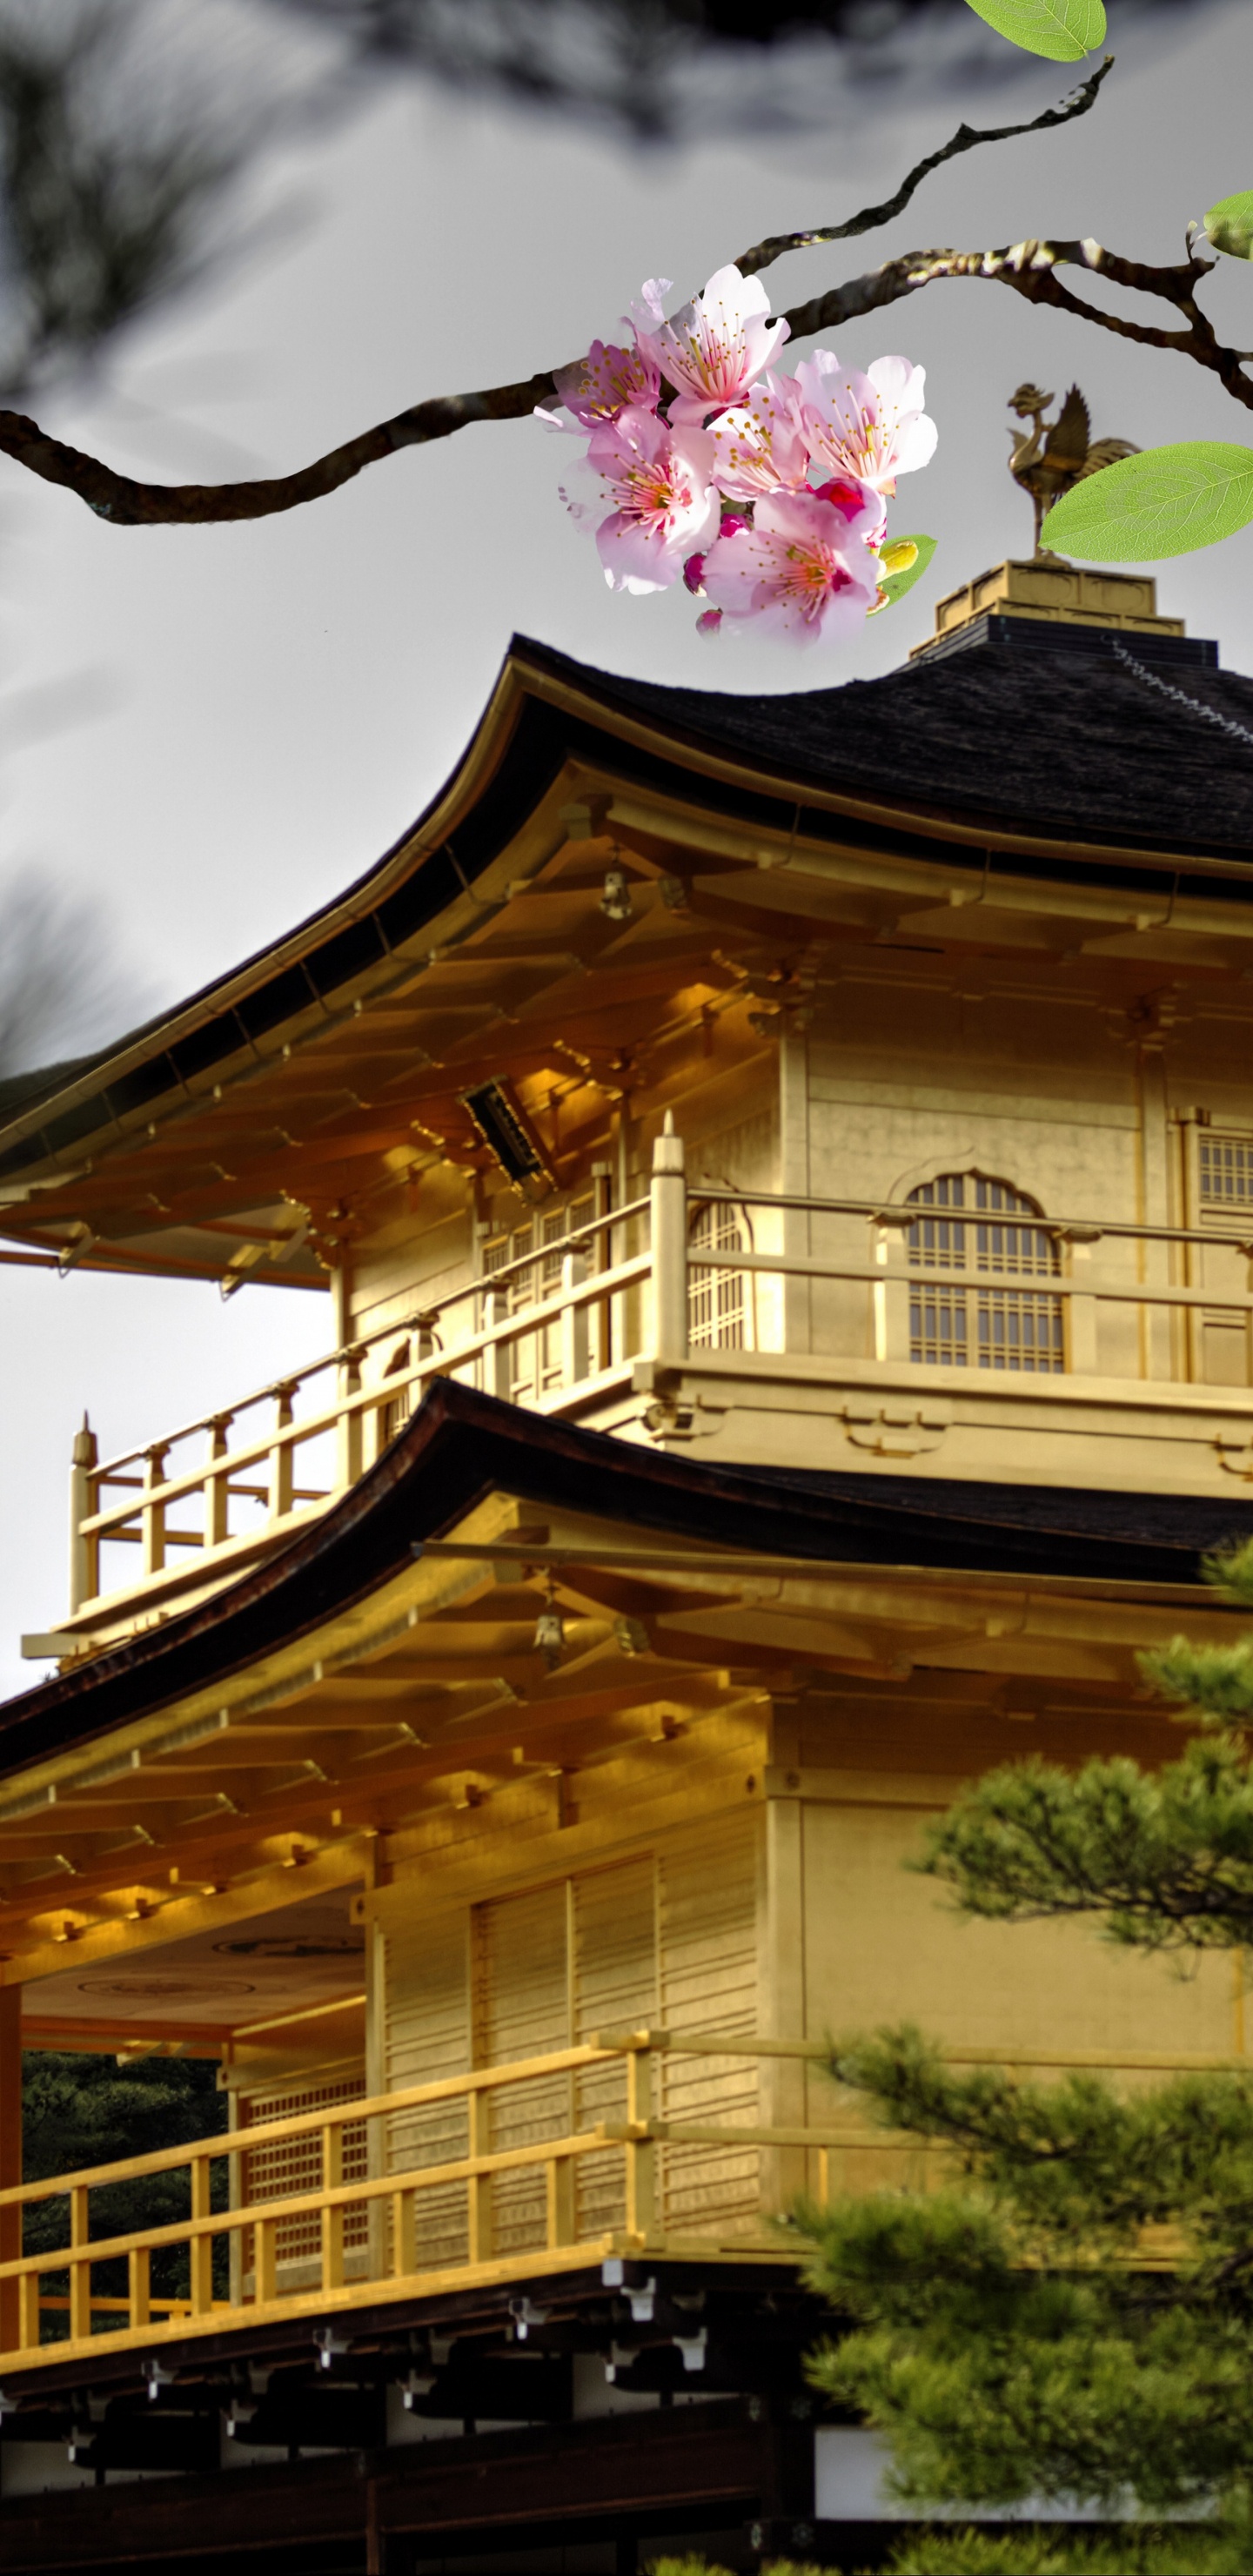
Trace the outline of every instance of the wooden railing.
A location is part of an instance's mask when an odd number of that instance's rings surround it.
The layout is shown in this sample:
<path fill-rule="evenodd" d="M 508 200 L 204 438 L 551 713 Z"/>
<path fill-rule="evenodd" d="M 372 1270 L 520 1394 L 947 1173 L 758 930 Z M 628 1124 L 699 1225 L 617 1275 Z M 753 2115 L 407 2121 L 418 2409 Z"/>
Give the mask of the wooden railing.
<path fill-rule="evenodd" d="M 318 1515 L 369 1467 L 434 1379 L 446 1375 L 545 1410 L 584 1409 L 627 1386 L 636 1359 L 680 1369 L 710 1350 L 813 1351 L 813 1335 L 790 1321 L 787 1298 L 797 1290 L 851 1290 L 820 1337 L 829 1363 L 897 1367 L 936 1357 L 918 1320 L 926 1300 L 968 1309 L 970 1383 L 985 1360 L 974 1339 L 980 1313 L 1027 1318 L 1050 1337 L 1046 1362 L 992 1356 L 999 1391 L 1035 1392 L 1042 1375 L 1111 1376 L 1191 1386 L 1205 1380 L 1199 1337 L 1207 1320 L 1224 1315 L 1243 1328 L 1247 1378 L 1253 1382 L 1253 1293 L 1200 1272 L 1205 1254 L 1236 1255 L 1248 1280 L 1253 1226 L 1198 1229 L 999 1213 L 737 1190 L 687 1179 L 682 1140 L 670 1127 L 656 1140 L 649 1196 L 597 1216 L 567 1236 L 453 1288 L 435 1304 L 157 1442 L 101 1463 L 86 1427 L 75 1442 L 71 1510 L 71 1618 L 118 1593 L 128 1601 L 168 1590 L 207 1565 L 224 1574 Z M 984 1221 L 1050 1246 L 1048 1266 L 943 1262 L 922 1251 L 910 1231 L 937 1214 L 972 1233 Z M 870 1237 L 841 1256 L 798 1248 L 798 1234 L 837 1219 Z M 102 1553 L 121 1543 L 140 1549 L 140 1572 L 120 1587 L 102 1582 Z M 528 1343 L 556 1354 L 523 1385 L 518 1346 Z M 1248 1409 L 1237 1385 L 1205 1389 L 1219 1407 Z M 1139 1278 L 1109 1259 L 1109 1246 L 1152 1275 Z M 647 1240 L 633 1257 L 618 1257 L 632 1227 Z M 197 1449 L 188 1466 L 171 1471 L 171 1452 Z M 544 1293 L 555 1256 L 560 1258 L 560 1284 Z"/>
<path fill-rule="evenodd" d="M 560 1337 L 563 1390 L 605 1377 L 613 1367 L 613 1312 L 651 1273 L 650 1254 L 592 1266 L 613 1232 L 647 1216 L 649 1202 L 642 1199 L 588 1223 L 561 1240 L 561 1286 L 552 1296 L 528 1297 L 532 1277 L 553 1262 L 553 1247 L 542 1248 L 450 1290 L 439 1303 L 305 1366 L 225 1411 L 179 1427 L 151 1445 L 99 1462 L 93 1433 L 84 1428 L 73 1446 L 70 1615 L 119 1587 L 130 1595 L 163 1576 L 176 1550 L 210 1555 L 224 1567 L 261 1550 L 316 1516 L 371 1465 L 436 1376 L 455 1376 L 509 1400 L 514 1395 L 514 1356 L 519 1345 L 555 1329 Z M 102 1583 L 102 1551 L 119 1543 L 141 1548 L 140 1576 L 121 1587 Z M 188 1467 L 170 1472 L 170 1452 L 195 1444 L 202 1452 Z M 240 1422 L 269 1408 L 271 1418 L 240 1438 Z M 318 1481 L 297 1481 L 300 1459 L 308 1460 Z M 241 1524 L 238 1506 L 252 1506 L 251 1519 Z"/>
<path fill-rule="evenodd" d="M 7 2382 L 16 2371 L 295 2318 L 319 2319 L 472 2285 L 520 2281 L 620 2257 L 779 2264 L 794 2260 L 784 2213 L 797 2197 L 824 2207 L 836 2194 L 883 2184 L 925 2189 L 949 2161 L 944 2145 L 843 2114 L 833 2091 L 826 2120 L 672 2119 L 659 2110 L 680 2061 L 690 2061 L 686 2091 L 701 2083 L 701 2061 L 711 2062 L 704 2088 L 752 2096 L 751 2067 L 801 2070 L 789 2080 L 802 2115 L 808 2112 L 804 2068 L 829 2065 L 828 2044 L 649 2029 L 599 2032 L 582 2046 L 223 2133 L 179 2147 L 0 2190 L 0 2238 L 8 2242 L 25 2209 L 66 2201 L 67 2243 L 0 2261 L 0 2372 Z M 1037 2076 L 1091 2069 L 1107 2077 L 1241 2069 L 1243 2062 L 1208 2054 L 947 2048 L 951 2065 L 1013 2067 Z M 175 2171 L 188 2174 L 187 2216 L 132 2232 L 92 2236 L 92 2194 Z M 315 2146 L 321 2167 L 318 2183 L 283 2196 L 242 2198 L 237 2187 L 249 2147 Z M 552 2079 L 568 2079 L 571 2102 L 588 2079 L 603 2091 L 606 2074 L 616 2078 L 618 2116 L 565 2125 L 553 2114 Z M 493 2114 L 504 2098 L 522 2088 L 547 2088 L 529 2123 L 544 2134 L 493 2149 Z M 466 2152 L 403 2162 L 404 2137 L 425 2119 L 445 2131 L 450 2113 L 464 2121 Z M 520 2243 L 509 2185 L 533 2176 L 543 2185 L 527 2240 Z M 187 2274 L 184 2292 L 153 2294 L 153 2254 L 181 2254 Z M 366 2127 L 371 2171 L 345 2182 L 345 2131 Z M 459 2243 L 424 2261 L 419 2242 L 426 2204 L 438 2205 L 440 2234 Z M 1179 2249 L 1151 2229 L 1135 2261 L 1174 2261 Z M 93 2271 L 125 2262 L 126 2295 L 98 2291 Z M 225 2164 L 236 2194 L 230 2207 L 212 2208 L 214 2167 Z M 293 2229 L 315 2241 L 313 2260 L 283 2261 Z M 595 2175 L 601 2188 L 581 2200 L 578 2175 Z"/>
<path fill-rule="evenodd" d="M 181 2146 L 0 2191 L 0 2214 L 66 2202 L 67 2242 L 0 2262 L 0 2370 L 6 2372 L 99 2352 L 406 2296 L 465 2282 L 574 2267 L 616 2253 L 717 2250 L 720 2259 L 787 2259 L 786 2241 L 771 2222 L 780 2201 L 763 2196 L 760 2151 L 800 2151 L 797 2185 L 826 2200 L 836 2150 L 876 2145 L 874 2134 L 845 2120 L 817 2126 L 669 2119 L 659 2115 L 659 2067 L 669 2060 L 822 2060 L 822 2045 L 647 2030 L 598 2034 L 585 2045 L 388 2094 L 355 2099 Z M 212 2208 L 214 2167 L 239 2169 L 251 2139 L 267 2150 L 304 2141 L 320 2152 L 321 2180 L 300 2191 Z M 188 2174 L 187 2216 L 138 2231 L 93 2237 L 93 2194 L 177 2171 Z M 619 2115 L 563 2128 L 553 2120 L 551 2078 L 570 2078 L 572 2091 L 616 2071 Z M 497 2214 L 510 2177 L 544 2182 L 528 2242 L 497 2250 Z M 504 2096 L 528 2086 L 549 2088 L 531 2123 L 547 2133 L 493 2149 L 493 2117 Z M 392 2160 L 426 2114 L 441 2130 L 452 2113 L 464 2123 L 466 2152 L 424 2162 Z M 153 2296 L 152 2257 L 171 2251 L 181 2256 L 188 2278 L 180 2296 Z M 419 2259 L 425 2206 L 439 2204 L 441 2233 L 459 2241 L 435 2263 Z M 344 2132 L 366 2125 L 372 2173 L 344 2182 Z M 668 2222 L 666 2157 L 681 2158 L 682 2233 Z M 317 2238 L 313 2262 L 283 2263 L 283 2241 L 294 2227 Z M 92 2276 L 102 2265 L 126 2264 L 126 2295 L 99 2293 Z M 592 2223 L 581 2212 L 578 2173 L 596 2167 L 600 2184 Z M 690 2206 L 706 2164 L 712 2176 L 712 2216 L 704 2227 Z M 729 2217 L 724 2202 L 728 2158 L 736 2173 L 736 2205 Z"/>

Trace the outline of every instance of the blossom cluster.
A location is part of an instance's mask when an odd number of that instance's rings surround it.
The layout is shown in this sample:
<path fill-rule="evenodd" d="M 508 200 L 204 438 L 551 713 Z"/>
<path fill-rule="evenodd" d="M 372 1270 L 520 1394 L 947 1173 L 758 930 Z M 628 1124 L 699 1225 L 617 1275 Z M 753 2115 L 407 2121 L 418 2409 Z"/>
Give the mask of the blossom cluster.
<path fill-rule="evenodd" d="M 725 620 L 749 620 L 800 643 L 838 639 L 884 602 L 883 578 L 913 562 L 915 549 L 886 544 L 886 506 L 900 474 L 926 465 L 936 447 L 936 424 L 923 412 L 924 371 L 898 355 L 880 358 L 865 373 L 841 367 L 834 352 L 820 348 L 787 377 L 770 365 L 789 333 L 786 320 L 771 317 L 765 288 L 729 265 L 668 322 L 662 305 L 671 281 L 651 279 L 622 325 L 623 343 L 594 342 L 585 360 L 555 375 L 555 396 L 536 415 L 549 427 L 588 438 L 587 455 L 560 491 L 575 520 L 593 535 L 610 588 L 638 593 L 667 589 L 682 578 L 690 592 L 713 603 L 698 619 L 699 632 L 715 633 Z"/>

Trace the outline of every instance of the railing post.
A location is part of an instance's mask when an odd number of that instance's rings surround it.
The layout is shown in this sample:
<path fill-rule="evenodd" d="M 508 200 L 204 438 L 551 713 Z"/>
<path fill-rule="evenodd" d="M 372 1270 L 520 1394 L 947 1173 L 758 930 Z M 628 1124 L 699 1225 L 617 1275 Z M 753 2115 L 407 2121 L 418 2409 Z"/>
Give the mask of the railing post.
<path fill-rule="evenodd" d="M 22 2351 L 37 2351 L 41 2342 L 41 2275 L 37 2269 L 21 2275 L 15 2286 L 19 2292 L 17 2342 Z"/>
<path fill-rule="evenodd" d="M 98 1464 L 98 1445 L 85 1411 L 82 1426 L 75 1436 L 72 1451 L 70 1509 L 71 1531 L 70 1570 L 70 1612 L 76 1612 L 99 1591 L 99 1541 L 95 1534 L 84 1535 L 81 1524 L 97 1509 L 97 1492 L 94 1471 Z"/>
<path fill-rule="evenodd" d="M 655 1357 L 663 1363 L 680 1364 L 688 1358 L 689 1337 L 687 1197 L 683 1140 L 674 1130 L 673 1113 L 667 1109 L 662 1133 L 654 1141 L 650 1188 Z"/>
<path fill-rule="evenodd" d="M 322 2210 L 322 2290 L 343 2290 L 343 2201 L 330 2210 Z M 343 2127 L 338 2120 L 328 2120 L 322 2135 L 322 2191 L 337 2192 L 343 2179 Z"/>
<path fill-rule="evenodd" d="M 143 1572 L 146 1576 L 161 1571 L 165 1566 L 166 1541 L 165 1504 L 150 1501 L 144 1504 L 141 1511 Z M 144 1487 L 150 1493 L 165 1483 L 167 1450 L 163 1444 L 146 1450 Z"/>
<path fill-rule="evenodd" d="M 225 1543 L 229 1536 L 229 1472 L 227 1435 L 233 1420 L 233 1414 L 225 1413 L 211 1418 L 207 1426 L 209 1434 L 208 1460 L 205 1482 L 204 1536 L 206 1548 L 214 1548 Z"/>
<path fill-rule="evenodd" d="M 626 2146 L 626 2229 L 628 2234 L 647 2241 L 655 2232 L 657 2216 L 657 2146 L 651 2136 L 630 2137 Z M 627 2128 L 647 2130 L 651 2122 L 653 2105 L 652 2050 L 632 2047 L 627 2056 Z"/>
<path fill-rule="evenodd" d="M 197 2315 L 210 2313 L 212 2306 L 213 2236 L 205 2234 L 191 2237 L 189 2244 L 190 2295 L 192 2312 Z M 196 2156 L 191 2164 L 191 2214 L 193 2221 L 209 2218 L 211 2204 L 211 2165 L 208 2156 Z"/>
<path fill-rule="evenodd" d="M 583 1248 L 577 1247 L 563 1255 L 561 1270 L 561 1292 L 564 1303 L 561 1318 L 561 1364 L 562 1384 L 567 1388 L 582 1383 L 589 1374 L 589 1311 L 586 1305 L 575 1305 L 569 1301 L 587 1276 L 587 1259 Z"/>
<path fill-rule="evenodd" d="M 340 1488 L 348 1488 L 360 1478 L 363 1465 L 363 1414 L 359 1409 L 351 1413 L 341 1413 L 337 1429 L 337 1481 Z M 339 1357 L 337 1397 L 340 1404 L 345 1404 L 361 1392 L 361 1350 L 360 1345 L 348 1345 L 341 1350 Z"/>
<path fill-rule="evenodd" d="M 259 2215 L 254 2222 L 253 2252 L 254 2301 L 259 2306 L 272 2304 L 277 2296 L 277 2220 Z"/>
<path fill-rule="evenodd" d="M 899 1217 L 880 1216 L 876 1221 L 875 1261 L 884 1270 L 884 1280 L 873 1287 L 876 1360 L 883 1362 L 908 1362 L 911 1349 L 911 1290 L 922 1284 L 917 1273 L 910 1272 L 908 1234 L 915 1219 L 903 1214 Z"/>
<path fill-rule="evenodd" d="M 133 2332 L 150 2324 L 150 2277 L 151 2261 L 149 2248 L 133 2248 L 128 2255 L 128 2323 Z"/>
<path fill-rule="evenodd" d="M 605 1298 L 595 1307 L 594 1349 L 589 1356 L 589 1369 L 600 1372 L 610 1368 L 613 1354 L 612 1299 Z M 597 1219 L 608 1217 L 611 1205 L 612 1172 L 609 1163 L 597 1162 L 592 1165 L 593 1213 Z M 612 1267 L 612 1247 L 610 1229 L 606 1226 L 593 1237 L 589 1266 L 594 1274 Z"/>
<path fill-rule="evenodd" d="M 1101 1239 L 1100 1229 L 1068 1229 L 1065 1239 L 1069 1248 L 1069 1275 L 1075 1283 L 1074 1291 L 1066 1301 L 1067 1313 L 1066 1361 L 1072 1373 L 1091 1375 L 1097 1373 L 1097 1302 L 1094 1292 L 1094 1249 Z"/>
<path fill-rule="evenodd" d="M 490 2262 L 493 2251 L 492 2175 L 473 2175 L 468 2181 L 468 2259 L 471 2264 Z M 471 2159 L 489 2154 L 491 2150 L 491 2102 L 488 2090 L 476 2086 L 470 2093 L 468 2102 L 469 2120 L 468 2154 Z"/>
<path fill-rule="evenodd" d="M 294 1443 L 277 1436 L 270 1458 L 269 1499 L 269 1515 L 272 1520 L 283 1518 L 292 1511 L 294 1479 Z M 276 1400 L 275 1433 L 280 1435 L 291 1427 L 293 1420 L 294 1381 L 279 1382 L 272 1391 Z"/>
<path fill-rule="evenodd" d="M 340 2204 L 331 2207 L 324 2206 L 321 2215 L 321 2287 L 323 2295 L 342 2286 L 344 2278 L 344 2207 Z M 322 2133 L 322 2171 L 324 2192 L 338 2188 L 343 2182 L 343 2129 L 340 2123 L 328 2123 Z"/>
<path fill-rule="evenodd" d="M 511 1401 L 513 1389 L 513 1350 L 511 1344 L 502 1339 L 488 1344 L 483 1354 L 484 1391 L 503 1401 Z M 506 1325 L 510 1318 L 510 1301 L 508 1292 L 502 1289 L 488 1291 L 484 1300 L 484 1329 L 490 1332 Z"/>
<path fill-rule="evenodd" d="M 71 2340 L 87 2340 L 91 2334 L 90 2260 L 79 2258 L 69 2264 L 69 2331 Z M 78 2185 L 70 2190 L 70 2244 L 72 2253 L 89 2245 L 89 2191 L 87 2185 Z"/>
<path fill-rule="evenodd" d="M 0 2189 L 17 2188 L 22 2181 L 22 2059 L 21 2036 L 22 1992 L 19 1985 L 0 1987 Z M 23 2322 L 20 2315 L 19 2281 L 0 2281 L 0 2348 L 10 2350 L 18 2344 Z M 22 2212 L 20 2204 L 0 2207 L 0 2260 L 18 2260 L 22 2252 Z"/>

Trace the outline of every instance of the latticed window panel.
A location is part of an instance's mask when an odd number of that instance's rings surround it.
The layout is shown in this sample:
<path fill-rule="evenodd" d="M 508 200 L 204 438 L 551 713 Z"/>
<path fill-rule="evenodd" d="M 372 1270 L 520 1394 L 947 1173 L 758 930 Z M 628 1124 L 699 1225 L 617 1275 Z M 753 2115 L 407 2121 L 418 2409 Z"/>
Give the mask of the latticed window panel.
<path fill-rule="evenodd" d="M 532 1305 L 554 1298 L 560 1291 L 562 1264 L 568 1237 L 590 1222 L 596 1212 L 592 1194 L 586 1193 L 559 1206 L 540 1211 L 535 1218 L 489 1240 L 483 1250 L 484 1273 L 489 1277 L 517 1263 L 526 1263 L 504 1283 L 510 1315 L 525 1313 Z M 559 1325 L 550 1325 L 512 1345 L 511 1391 L 515 1401 L 533 1400 L 561 1383 L 561 1337 Z"/>
<path fill-rule="evenodd" d="M 930 1363 L 965 1365 L 969 1362 L 966 1291 L 911 1286 L 911 1359 Z"/>
<path fill-rule="evenodd" d="M 1058 1248 L 1031 1200 L 1007 1184 L 973 1175 L 944 1175 L 911 1191 L 908 1203 L 920 1210 L 908 1234 L 908 1261 L 914 1271 L 963 1271 L 973 1274 L 970 1287 L 927 1282 L 923 1277 L 910 1284 L 910 1356 L 914 1361 L 1035 1373 L 1061 1373 L 1065 1366 L 1062 1299 L 1040 1290 L 980 1286 L 978 1273 L 1024 1279 L 1057 1277 L 1061 1268 Z"/>
<path fill-rule="evenodd" d="M 1253 1139 L 1241 1139 L 1202 1131 L 1198 1137 L 1198 1170 L 1200 1199 L 1205 1205 L 1244 1207 L 1253 1204 Z"/>
<path fill-rule="evenodd" d="M 729 2038 L 751 2039 L 758 2024 L 758 1980 L 754 1832 L 752 1815 L 736 1814 L 706 1827 L 698 1843 L 663 1860 L 659 1891 L 661 2017 L 664 2025 Z M 761 2148 L 669 2142 L 661 2150 L 661 2199 L 667 2233 L 732 2238 L 760 2224 Z M 668 2121 L 729 2128 L 754 2124 L 761 2118 L 757 2062 L 750 2056 L 682 2055 L 663 2056 L 659 2069 L 660 2111 Z"/>
<path fill-rule="evenodd" d="M 476 2063 L 500 2066 L 585 2043 L 598 2031 L 639 2029 L 657 2022 L 731 2036 L 752 2036 L 758 2011 L 754 1818 L 736 1816 L 683 1847 L 627 1860 L 475 1908 L 474 2009 Z M 628 2080 L 624 2057 L 586 2068 L 535 2077 L 492 2094 L 489 2138 L 494 2151 L 533 2146 L 626 2117 Z M 659 2150 L 661 2198 L 667 2229 L 734 2234 L 760 2222 L 760 2157 L 756 2146 L 666 2143 Z M 751 2125 L 759 2116 L 756 2060 L 700 2054 L 657 2061 L 655 2111 L 664 2117 L 721 2126 Z M 546 2242 L 546 2176 L 539 2165 L 496 2176 L 492 2189 L 494 2250 L 498 2256 L 538 2251 Z M 572 2212 L 576 2242 L 619 2229 L 626 2217 L 625 2157 L 618 2151 L 577 2160 Z"/>
<path fill-rule="evenodd" d="M 689 1343 L 691 1347 L 742 1348 L 745 1344 L 744 1273 L 714 1263 L 692 1267 L 689 1272 Z M 689 1249 L 695 1253 L 740 1253 L 745 1249 L 741 1225 L 734 1209 L 723 1203 L 711 1203 L 697 1210 L 689 1231 Z"/>
<path fill-rule="evenodd" d="M 360 2098 L 364 2090 L 363 2077 L 347 2077 L 322 2084 L 243 2096 L 239 2107 L 246 2141 L 241 2154 L 241 2201 L 245 2207 L 321 2188 L 323 2181 L 323 2142 L 320 2132 L 265 2142 L 264 2126 Z M 320 2219 L 315 2211 L 279 2221 L 276 2230 L 275 2258 L 280 2265 L 317 2261 L 321 2248 Z M 368 2153 L 366 2122 L 346 2122 L 342 2129 L 342 2177 L 345 2184 L 367 2179 Z M 343 2238 L 345 2253 L 365 2247 L 368 2235 L 368 2204 L 345 2210 Z M 252 2269 L 252 2243 L 245 2239 L 244 2269 Z"/>
<path fill-rule="evenodd" d="M 436 2084 L 468 2072 L 470 2061 L 470 1987 L 467 1919 L 459 1915 L 392 1921 L 386 1936 L 386 2066 L 389 2091 Z M 386 2121 L 386 2164 L 392 2172 L 409 2172 L 461 2162 L 469 2152 L 469 2119 L 466 2098 L 453 2097 L 429 2104 L 411 2105 Z M 419 2269 L 453 2266 L 469 2259 L 468 2198 L 464 2182 L 450 2181 L 415 2191 L 413 2202 L 414 2259 Z"/>

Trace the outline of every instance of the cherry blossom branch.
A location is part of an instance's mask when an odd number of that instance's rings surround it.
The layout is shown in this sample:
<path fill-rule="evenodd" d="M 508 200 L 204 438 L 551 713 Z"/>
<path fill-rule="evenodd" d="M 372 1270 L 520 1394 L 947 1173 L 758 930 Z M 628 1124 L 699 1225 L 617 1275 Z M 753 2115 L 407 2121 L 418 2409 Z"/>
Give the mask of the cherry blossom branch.
<path fill-rule="evenodd" d="M 794 341 L 882 309 L 945 277 L 1000 282 L 1032 303 L 1047 303 L 1127 339 L 1180 352 L 1216 374 L 1231 397 L 1253 409 L 1253 382 L 1243 371 L 1250 354 L 1222 346 L 1194 297 L 1197 284 L 1215 263 L 1191 255 L 1179 267 L 1157 268 L 1123 258 L 1093 241 L 1027 241 L 998 250 L 927 249 L 909 252 L 786 313 Z M 115 525 L 189 525 L 244 521 L 273 515 L 326 497 L 390 454 L 447 437 L 473 423 L 523 418 L 553 397 L 555 368 L 515 383 L 422 401 L 352 438 L 290 475 L 219 484 L 170 486 L 140 482 L 53 437 L 25 415 L 0 409 L 0 450 L 37 476 L 74 493 L 97 515 Z M 977 131 L 963 126 L 944 148 L 917 165 L 894 197 L 836 227 L 769 238 L 741 257 L 741 274 L 760 270 L 788 251 L 867 230 L 898 212 L 925 175 L 943 161 L 978 144 L 1066 122 L 1091 107 L 1109 66 L 1107 61 L 1069 101 L 1021 127 Z M 1185 327 L 1171 330 L 1108 313 L 1074 292 L 1056 273 L 1062 265 L 1085 267 L 1128 289 L 1161 297 L 1178 311 Z"/>
<path fill-rule="evenodd" d="M 1111 54 L 1073 94 L 1029 122 L 996 129 L 974 129 L 963 123 L 947 144 L 918 162 L 892 196 L 837 225 L 766 238 L 739 256 L 735 263 L 743 277 L 755 274 L 789 251 L 831 243 L 882 227 L 904 210 L 924 178 L 948 160 L 982 144 L 998 142 L 1061 125 L 1087 113 L 1095 103 L 1101 86 L 1116 60 Z"/>
<path fill-rule="evenodd" d="M 1196 302 L 1196 285 L 1217 263 L 1191 255 L 1183 264 L 1159 268 L 1121 257 L 1091 239 L 1062 241 L 1028 240 L 1004 249 L 967 252 L 939 249 L 907 253 L 871 273 L 790 310 L 787 317 L 793 339 L 832 329 L 947 278 L 984 279 L 1003 284 L 1030 302 L 1049 305 L 1139 344 L 1173 350 L 1215 373 L 1232 398 L 1253 409 L 1253 381 L 1243 370 L 1253 354 L 1220 344 L 1208 318 Z M 1115 284 L 1165 300 L 1182 315 L 1186 328 L 1174 329 L 1138 322 L 1096 306 L 1065 284 L 1056 271 L 1067 264 L 1104 275 Z"/>

